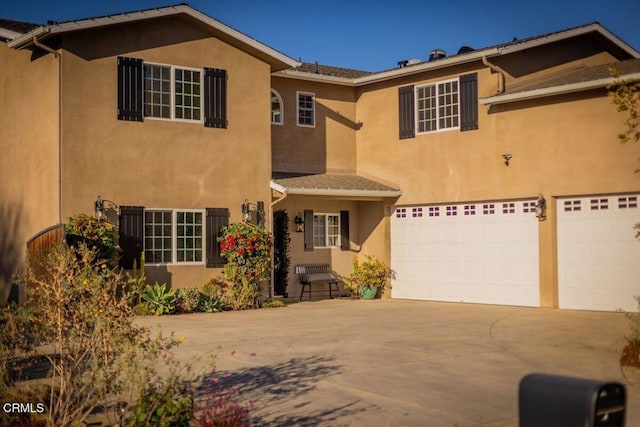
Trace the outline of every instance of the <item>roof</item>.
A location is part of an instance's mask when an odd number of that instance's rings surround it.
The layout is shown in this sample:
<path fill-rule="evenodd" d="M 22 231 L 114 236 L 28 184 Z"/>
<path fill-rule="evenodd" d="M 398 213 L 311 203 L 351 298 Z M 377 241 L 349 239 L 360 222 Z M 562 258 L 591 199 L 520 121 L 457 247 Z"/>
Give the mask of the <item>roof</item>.
<path fill-rule="evenodd" d="M 339 196 L 357 198 L 372 198 L 399 197 L 402 193 L 400 189 L 377 181 L 354 174 L 324 173 L 326 174 L 313 174 L 289 177 L 274 178 L 271 182 L 271 188 L 283 194 L 323 196 Z"/>
<path fill-rule="evenodd" d="M 613 77 L 610 70 L 615 69 L 620 73 L 620 79 L 630 81 L 640 81 L 640 58 L 587 67 L 583 67 L 547 77 L 509 88 L 500 94 L 481 99 L 481 103 L 487 105 L 499 104 L 556 95 L 585 90 L 605 88 L 616 81 L 618 77 Z"/>
<path fill-rule="evenodd" d="M 15 38 L 39 26 L 36 24 L 29 23 L 4 19 L 0 19 L 0 39 L 10 40 Z"/>
<path fill-rule="evenodd" d="M 30 48 L 34 43 L 34 38 L 41 42 L 56 35 L 60 34 L 134 22 L 162 17 L 179 16 L 194 20 L 198 24 L 202 25 L 217 37 L 269 63 L 274 71 L 295 67 L 299 65 L 297 61 L 270 47 L 224 24 L 185 4 L 177 5 L 92 18 L 50 24 L 38 27 L 12 40 L 8 44 L 9 48 L 19 49 Z"/>
<path fill-rule="evenodd" d="M 317 63 L 311 63 L 303 62 L 295 70 L 302 73 L 310 73 L 343 78 L 357 78 L 373 74 L 372 72 L 352 69 L 346 68 L 323 65 Z"/>
<path fill-rule="evenodd" d="M 355 87 L 392 79 L 409 76 L 427 71 L 441 69 L 482 60 L 483 57 L 490 58 L 513 53 L 587 34 L 592 34 L 600 38 L 604 45 L 615 51 L 625 59 L 632 58 L 640 58 L 640 53 L 595 21 L 594 23 L 589 24 L 519 40 L 514 40 L 509 42 L 449 56 L 433 61 L 425 61 L 403 67 L 351 77 L 346 76 L 317 73 L 296 69 L 289 69 L 278 72 L 276 76 L 292 78 L 312 81 L 325 82 Z"/>

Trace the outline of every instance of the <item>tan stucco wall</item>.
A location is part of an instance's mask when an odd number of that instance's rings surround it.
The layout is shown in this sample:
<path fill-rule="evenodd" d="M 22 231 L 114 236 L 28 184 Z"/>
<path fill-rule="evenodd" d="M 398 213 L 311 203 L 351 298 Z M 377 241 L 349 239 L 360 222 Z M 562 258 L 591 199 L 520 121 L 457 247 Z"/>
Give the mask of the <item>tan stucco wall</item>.
<path fill-rule="evenodd" d="M 58 136 L 57 132 L 58 112 L 57 60 L 53 56 L 33 57 L 30 51 L 11 51 L 4 43 L 0 43 L 0 143 L 2 150 L 0 163 L 0 305 L 5 303 L 10 291 L 11 277 L 15 271 L 24 269 L 26 247 L 25 242 L 35 234 L 45 228 L 58 223 Z"/>
<path fill-rule="evenodd" d="M 287 172 L 354 172 L 356 167 L 355 137 L 357 125 L 356 118 L 355 89 L 333 85 L 309 82 L 279 77 L 273 77 L 272 86 L 281 96 L 284 106 L 284 125 L 271 125 L 273 149 L 272 159 L 274 171 Z M 315 127 L 297 126 L 297 92 L 307 92 L 316 94 Z"/>
<path fill-rule="evenodd" d="M 97 194 L 120 205 L 143 206 L 149 208 L 190 208 L 225 207 L 230 209 L 232 223 L 241 219 L 240 207 L 244 200 L 270 202 L 271 157 L 269 111 L 270 70 L 267 64 L 208 35 L 202 30 L 175 19 L 167 19 L 159 22 L 142 23 L 138 26 L 88 32 L 79 37 L 69 34 L 63 41 L 63 52 L 62 177 L 62 214 L 64 218 L 81 212 L 92 213 Z M 202 123 L 147 119 L 143 122 L 117 121 L 117 55 L 140 58 L 147 62 L 198 68 L 208 67 L 225 69 L 228 73 L 227 89 L 228 129 L 205 128 Z M 147 268 L 150 280 L 169 281 L 173 287 L 200 286 L 220 271 L 199 266 L 168 265 L 157 269 Z"/>

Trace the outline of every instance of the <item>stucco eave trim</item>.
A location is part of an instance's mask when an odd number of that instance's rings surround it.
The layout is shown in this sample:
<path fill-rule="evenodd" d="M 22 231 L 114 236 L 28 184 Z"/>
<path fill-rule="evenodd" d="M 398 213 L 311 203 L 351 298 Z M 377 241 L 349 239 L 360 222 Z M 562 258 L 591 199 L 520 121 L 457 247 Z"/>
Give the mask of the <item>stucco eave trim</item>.
<path fill-rule="evenodd" d="M 631 82 L 640 80 L 640 73 L 634 73 L 632 74 L 624 75 L 619 78 L 611 77 L 588 81 L 562 85 L 501 95 L 498 95 L 480 99 L 479 102 L 484 105 L 495 105 L 559 95 L 606 87 L 620 80 L 629 81 Z"/>

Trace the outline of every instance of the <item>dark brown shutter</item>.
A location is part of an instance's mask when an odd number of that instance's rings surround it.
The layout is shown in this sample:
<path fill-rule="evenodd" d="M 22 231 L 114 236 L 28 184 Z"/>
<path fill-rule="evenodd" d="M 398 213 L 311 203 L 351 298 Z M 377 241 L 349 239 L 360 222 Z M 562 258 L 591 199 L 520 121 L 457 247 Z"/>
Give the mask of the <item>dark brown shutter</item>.
<path fill-rule="evenodd" d="M 399 139 L 415 138 L 415 115 L 414 92 L 414 85 L 399 88 Z"/>
<path fill-rule="evenodd" d="M 350 249 L 349 225 L 349 211 L 343 210 L 345 211 L 340 211 L 340 221 L 341 243 L 341 250 L 346 251 Z"/>
<path fill-rule="evenodd" d="M 304 251 L 314 251 L 313 227 L 314 229 L 314 214 L 313 210 L 304 210 Z"/>
<path fill-rule="evenodd" d="M 477 73 L 465 75 L 460 76 L 460 113 L 461 117 L 460 122 L 460 131 L 466 131 L 478 129 L 478 100 L 477 77 Z"/>
<path fill-rule="evenodd" d="M 227 128 L 227 71 L 220 69 L 204 68 L 204 123 L 206 127 L 223 128 Z"/>
<path fill-rule="evenodd" d="M 144 87 L 143 64 L 142 59 L 123 57 L 118 57 L 118 92 L 117 96 L 118 120 L 137 121 L 143 121 L 143 91 Z"/>
<path fill-rule="evenodd" d="M 206 267 L 208 268 L 217 267 L 221 267 L 225 265 L 226 259 L 220 255 L 220 247 L 217 239 L 221 234 L 222 228 L 229 224 L 229 208 L 207 208 L 206 211 Z"/>
<path fill-rule="evenodd" d="M 128 270 L 133 268 L 133 262 L 135 259 L 139 268 L 140 265 L 140 257 L 143 250 L 144 230 L 144 208 L 139 206 L 121 206 L 119 218 L 119 244 L 121 251 L 119 266 Z"/>

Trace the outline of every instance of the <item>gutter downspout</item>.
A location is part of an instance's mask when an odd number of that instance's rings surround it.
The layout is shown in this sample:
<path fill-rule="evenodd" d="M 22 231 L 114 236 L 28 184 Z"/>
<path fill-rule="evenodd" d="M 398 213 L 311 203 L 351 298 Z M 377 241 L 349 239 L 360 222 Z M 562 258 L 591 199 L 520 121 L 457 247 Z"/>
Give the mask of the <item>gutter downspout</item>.
<path fill-rule="evenodd" d="M 57 173 L 58 195 L 58 223 L 62 224 L 62 205 L 61 170 L 62 152 L 61 154 L 62 134 L 62 58 L 60 52 L 57 51 L 39 42 L 36 35 L 34 33 L 32 40 L 34 45 L 43 50 L 54 55 L 58 61 L 58 169 Z"/>
<path fill-rule="evenodd" d="M 285 192 L 283 192 L 281 197 L 270 203 L 269 209 L 270 219 L 271 217 L 270 226 L 270 231 L 272 235 L 274 231 L 273 216 L 273 207 L 287 198 L 288 194 L 285 189 Z M 275 262 L 274 257 L 272 252 L 271 260 L 270 289 L 270 297 L 274 296 L 275 289 L 274 282 L 274 272 Z"/>
<path fill-rule="evenodd" d="M 505 90 L 505 76 L 506 72 L 501 68 L 489 62 L 486 56 L 482 56 L 482 63 L 493 71 L 498 73 L 498 87 L 497 91 L 495 95 L 502 94 Z"/>

